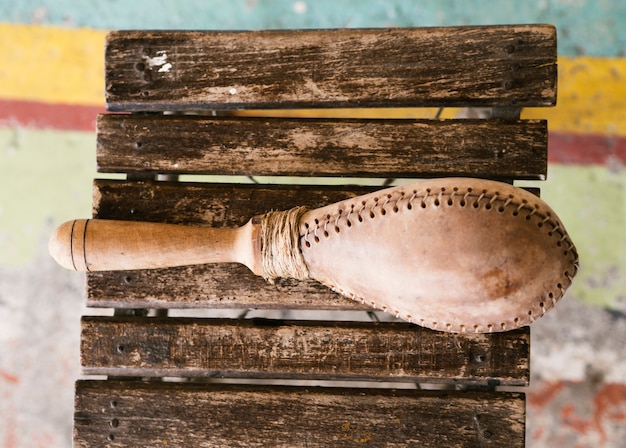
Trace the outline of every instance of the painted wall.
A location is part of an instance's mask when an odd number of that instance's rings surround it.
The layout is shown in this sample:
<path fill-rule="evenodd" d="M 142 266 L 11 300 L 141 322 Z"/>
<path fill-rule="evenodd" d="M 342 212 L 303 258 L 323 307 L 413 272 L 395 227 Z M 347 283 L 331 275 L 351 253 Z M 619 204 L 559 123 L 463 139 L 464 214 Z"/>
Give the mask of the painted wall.
<path fill-rule="evenodd" d="M 214 29 L 249 29 L 462 25 L 509 23 L 554 23 L 559 36 L 559 97 L 557 108 L 524 110 L 523 117 L 548 118 L 550 131 L 549 180 L 540 184 L 543 196 L 561 216 L 578 247 L 583 267 L 565 301 L 533 327 L 533 384 L 529 393 L 529 446 L 620 446 L 626 435 L 626 352 L 621 343 L 626 335 L 626 170 L 626 58 L 626 0 L 467 1 L 335 0 L 144 1 L 0 0 L 0 166 L 3 172 L 0 191 L 0 437 L 0 447 L 37 446 L 68 446 L 71 435 L 72 385 L 78 371 L 78 319 L 83 307 L 82 277 L 57 268 L 46 255 L 45 241 L 54 226 L 63 220 L 90 214 L 91 179 L 102 176 L 95 172 L 94 114 L 103 110 L 103 43 L 106 30 L 125 28 Z"/>

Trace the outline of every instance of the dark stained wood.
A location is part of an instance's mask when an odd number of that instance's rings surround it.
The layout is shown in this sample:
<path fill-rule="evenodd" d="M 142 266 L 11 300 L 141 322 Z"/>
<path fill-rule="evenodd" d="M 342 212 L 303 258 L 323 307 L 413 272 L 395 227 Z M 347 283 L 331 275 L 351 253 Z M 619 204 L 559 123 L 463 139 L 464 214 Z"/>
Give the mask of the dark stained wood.
<path fill-rule="evenodd" d="M 87 273 L 87 305 L 91 307 L 136 308 L 165 309 L 169 308 L 188 309 L 267 309 L 326 310 L 371 310 L 371 308 L 337 294 L 314 280 L 302 281 L 279 279 L 273 286 L 262 278 L 251 273 L 245 266 L 236 264 L 207 264 L 194 266 L 164 269 L 125 271 L 110 271 Z"/>
<path fill-rule="evenodd" d="M 445 176 L 496 177 L 503 179 L 545 179 L 547 170 L 547 121 L 489 120 L 317 120 L 224 118 L 220 119 L 192 116 L 121 115 L 101 115 L 98 120 L 97 168 L 102 172 L 142 172 L 245 175 L 376 177 L 441 177 Z"/>
<path fill-rule="evenodd" d="M 161 309 L 170 308 L 189 309 L 193 308 L 234 309 L 363 310 L 370 310 L 371 308 L 346 298 L 315 281 L 279 280 L 273 285 L 253 274 L 243 265 L 233 264 L 209 264 L 195 266 L 165 269 L 87 273 L 87 305 L 92 307 L 141 308 Z"/>
<path fill-rule="evenodd" d="M 84 373 L 114 376 L 166 377 L 234 377 L 319 379 L 334 380 L 359 378 L 382 381 L 437 382 L 457 384 L 522 386 L 528 384 L 530 335 L 527 327 L 506 333 L 460 335 L 433 331 L 406 323 L 285 321 L 281 320 L 113 317 L 84 317 L 82 321 L 81 356 Z"/>
<path fill-rule="evenodd" d="M 114 31 L 106 38 L 106 98 L 108 109 L 133 111 L 313 107 L 530 106 L 552 106 L 556 99 L 556 29 L 549 25 L 516 25 L 508 26 L 394 29 L 357 29 L 235 32 L 209 31 Z"/>
<path fill-rule="evenodd" d="M 93 190 L 93 217 L 103 219 L 115 219 L 160 222 L 221 227 L 234 227 L 243 225 L 253 216 L 263 214 L 270 210 L 284 210 L 299 205 L 315 208 L 373 191 L 383 187 L 373 187 L 352 185 L 342 186 L 316 185 L 280 185 L 174 182 L 95 180 Z"/>
<path fill-rule="evenodd" d="M 354 446 L 399 447 L 523 447 L 525 436 L 525 397 L 518 393 L 477 393 L 407 390 L 346 389 L 303 387 L 239 386 L 101 381 L 79 381 L 77 385 L 74 427 L 76 447 L 150 446 L 205 447 L 350 447 Z"/>

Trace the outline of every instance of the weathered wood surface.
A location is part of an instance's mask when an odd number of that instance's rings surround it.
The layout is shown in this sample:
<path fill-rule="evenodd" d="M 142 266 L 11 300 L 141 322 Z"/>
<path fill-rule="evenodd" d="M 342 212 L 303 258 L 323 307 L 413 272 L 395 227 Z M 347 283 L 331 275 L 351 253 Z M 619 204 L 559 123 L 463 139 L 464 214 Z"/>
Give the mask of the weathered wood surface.
<path fill-rule="evenodd" d="M 506 333 L 482 334 L 453 334 L 433 331 L 406 323 L 286 321 L 282 320 L 112 317 L 83 317 L 82 322 L 81 357 L 84 373 L 115 376 L 163 377 L 208 377 L 294 378 L 336 380 L 356 378 L 390 381 L 423 382 L 440 382 L 456 384 L 501 385 L 528 385 L 530 334 L 527 327 Z"/>
<path fill-rule="evenodd" d="M 547 122 L 538 120 L 527 121 L 491 120 L 306 120 L 284 119 L 215 119 L 193 116 L 120 115 L 101 115 L 98 120 L 97 168 L 102 172 L 142 172 L 206 174 L 371 177 L 438 177 L 447 176 L 488 177 L 496 175 L 502 179 L 545 179 L 547 168 Z"/>
<path fill-rule="evenodd" d="M 153 446 L 224 447 L 349 447 L 353 446 L 418 447 L 523 447 L 525 436 L 525 397 L 518 393 L 471 393 L 438 391 L 306 388 L 235 386 L 162 383 L 79 381 L 77 385 L 74 430 L 76 447 Z"/>
<path fill-rule="evenodd" d="M 313 107 L 552 106 L 556 99 L 556 29 L 549 25 L 516 25 L 510 26 L 391 29 L 357 29 L 237 32 L 207 31 L 114 31 L 106 38 L 106 100 L 108 109 L 133 111 Z"/>
<path fill-rule="evenodd" d="M 370 308 L 345 298 L 314 281 L 279 280 L 273 285 L 253 274 L 241 264 L 207 264 L 196 266 L 150 270 L 96 272 L 87 274 L 87 302 L 89 306 L 126 308 L 262 308 L 323 309 L 341 309 L 364 310 Z M 94 218 L 163 222 L 220 227 L 237 227 L 243 225 L 252 217 L 272 209 L 280 210 L 302 205 L 314 208 L 372 191 L 371 187 L 223 185 L 192 183 L 140 182 L 98 180 L 94 184 Z"/>
<path fill-rule="evenodd" d="M 209 264 L 165 269 L 122 271 L 108 271 L 87 273 L 87 305 L 91 307 L 106 307 L 135 309 L 139 308 L 162 309 L 166 308 L 257 309 L 338 310 L 371 310 L 371 308 L 337 294 L 328 288 L 312 280 L 302 281 L 280 279 L 273 286 L 262 278 L 253 274 L 245 266 L 237 264 Z"/>
<path fill-rule="evenodd" d="M 210 183 L 145 181 L 95 180 L 93 187 L 93 217 L 103 219 L 117 219 L 221 227 L 238 227 L 244 224 L 253 216 L 263 214 L 270 210 L 285 210 L 298 205 L 315 208 L 373 191 L 382 187 L 347 185 L 340 186 L 318 185 L 277 185 Z"/>

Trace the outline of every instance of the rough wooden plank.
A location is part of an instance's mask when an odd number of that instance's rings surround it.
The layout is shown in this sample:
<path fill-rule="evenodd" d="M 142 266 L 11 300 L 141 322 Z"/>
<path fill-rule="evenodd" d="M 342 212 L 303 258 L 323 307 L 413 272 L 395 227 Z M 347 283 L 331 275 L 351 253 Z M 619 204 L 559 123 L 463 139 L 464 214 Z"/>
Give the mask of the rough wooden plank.
<path fill-rule="evenodd" d="M 101 115 L 98 120 L 97 168 L 102 172 L 138 172 L 293 176 L 392 177 L 430 177 L 459 176 L 510 179 L 545 179 L 547 171 L 547 121 L 491 120 L 308 120 L 286 119 L 215 119 L 193 116 L 120 115 Z"/>
<path fill-rule="evenodd" d="M 190 309 L 194 308 L 233 309 L 364 310 L 370 310 L 371 308 L 346 298 L 315 281 L 278 280 L 274 286 L 252 273 L 245 267 L 237 264 L 209 264 L 203 265 L 165 269 L 87 273 L 87 305 L 91 307 L 140 308 L 163 309 L 167 308 Z"/>
<path fill-rule="evenodd" d="M 476 393 L 406 390 L 338 389 L 200 385 L 196 384 L 79 381 L 77 385 L 74 424 L 74 447 L 94 447 L 186 446 L 201 447 L 349 447 L 357 445 L 395 447 L 523 447 L 525 438 L 525 396 L 519 393 Z"/>
<path fill-rule="evenodd" d="M 87 302 L 89 306 L 124 308 L 280 308 L 307 309 L 340 309 L 365 310 L 365 306 L 345 298 L 314 281 L 279 280 L 273 285 L 253 274 L 244 266 L 236 264 L 208 264 L 204 265 L 152 270 L 96 272 L 87 274 Z M 253 216 L 274 209 L 287 209 L 297 205 L 317 207 L 371 191 L 372 187 L 328 187 L 237 185 L 222 185 L 191 183 L 96 181 L 94 185 L 94 217 L 107 219 L 139 220 L 222 227 L 240 226 Z"/>
<path fill-rule="evenodd" d="M 515 25 L 508 26 L 389 29 L 357 29 L 237 32 L 205 31 L 118 31 L 110 33 L 106 40 L 106 101 L 109 109 L 131 111 L 313 107 L 529 106 L 548 106 L 556 104 L 556 29 L 549 25 Z"/>
<path fill-rule="evenodd" d="M 273 210 L 287 209 L 299 205 L 314 208 L 373 191 L 380 187 L 350 185 L 346 186 L 312 185 L 276 185 L 143 181 L 95 180 L 93 188 L 93 218 L 132 220 L 223 227 L 241 226 L 254 216 Z"/>
<path fill-rule="evenodd" d="M 337 380 L 355 378 L 374 380 L 416 382 L 441 382 L 459 384 L 524 386 L 528 384 L 530 336 L 528 327 L 505 333 L 459 335 L 429 330 L 405 323 L 286 321 L 282 320 L 113 317 L 84 317 L 82 321 L 81 356 L 84 373 L 98 375 L 152 377 L 236 377 L 316 379 Z"/>

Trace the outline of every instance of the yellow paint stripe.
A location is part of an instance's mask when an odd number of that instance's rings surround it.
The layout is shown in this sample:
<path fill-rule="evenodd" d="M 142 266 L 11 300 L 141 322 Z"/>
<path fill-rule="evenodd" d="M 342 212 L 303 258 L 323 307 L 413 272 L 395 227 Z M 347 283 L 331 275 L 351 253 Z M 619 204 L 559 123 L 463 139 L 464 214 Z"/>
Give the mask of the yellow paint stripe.
<path fill-rule="evenodd" d="M 88 29 L 71 29 L 31 25 L 0 24 L 0 53 L 3 57 L 3 62 L 0 66 L 0 99 L 25 100 L 42 102 L 87 105 L 101 105 L 104 100 L 104 72 L 103 67 L 105 31 Z M 523 118 L 548 118 L 551 131 L 626 136 L 626 58 L 560 57 L 559 62 L 559 81 L 558 104 L 555 108 L 526 109 L 522 114 Z M 402 109 L 381 109 L 372 114 L 371 110 L 355 110 L 273 111 L 275 116 L 339 116 L 362 117 L 416 118 L 436 116 L 436 109 Z M 444 109 L 441 118 L 453 118 L 459 109 Z M 254 115 L 255 111 L 240 111 L 240 115 Z"/>
<path fill-rule="evenodd" d="M 549 109 L 527 109 L 522 113 L 522 118 L 544 118 L 549 120 L 549 127 L 550 131 L 569 132 L 579 134 L 598 134 L 618 136 L 626 136 L 626 59 L 622 58 L 561 57 L 558 61 L 559 80 L 557 106 Z"/>
<path fill-rule="evenodd" d="M 103 70 L 105 32 L 88 29 L 72 29 L 27 25 L 0 24 L 0 53 L 2 60 L 0 67 L 0 99 L 25 100 L 42 102 L 87 105 L 101 105 L 104 101 L 104 75 Z"/>

